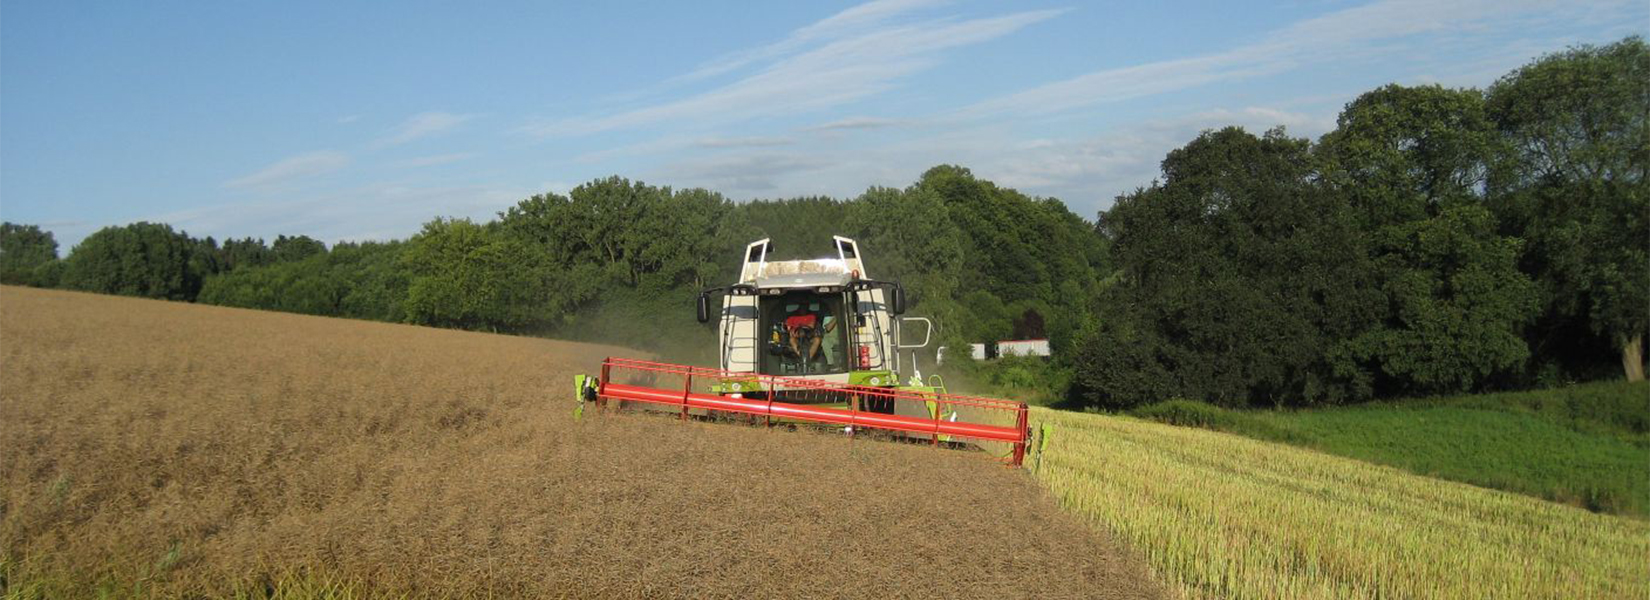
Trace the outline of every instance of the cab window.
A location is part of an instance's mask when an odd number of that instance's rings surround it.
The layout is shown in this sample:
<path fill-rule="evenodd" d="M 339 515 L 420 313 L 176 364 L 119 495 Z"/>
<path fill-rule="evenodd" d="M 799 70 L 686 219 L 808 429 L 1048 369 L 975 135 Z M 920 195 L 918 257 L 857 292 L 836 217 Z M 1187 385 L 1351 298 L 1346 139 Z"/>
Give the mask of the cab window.
<path fill-rule="evenodd" d="M 830 295 L 800 292 L 794 292 L 776 297 L 763 297 L 762 319 L 764 334 L 761 373 L 790 376 L 847 372 L 848 357 L 845 351 L 847 325 L 843 318 L 844 303 L 840 294 Z"/>

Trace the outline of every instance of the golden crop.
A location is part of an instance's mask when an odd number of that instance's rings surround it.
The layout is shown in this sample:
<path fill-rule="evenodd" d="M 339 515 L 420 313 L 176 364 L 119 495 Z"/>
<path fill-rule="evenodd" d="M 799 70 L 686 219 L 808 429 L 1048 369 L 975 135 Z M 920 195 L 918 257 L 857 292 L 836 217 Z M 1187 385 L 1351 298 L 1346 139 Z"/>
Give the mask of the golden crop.
<path fill-rule="evenodd" d="M 543 340 L 63 292 L 0 287 L 0 598 L 389 596 L 394 597 L 1159 597 L 1140 562 L 1060 509 L 1023 473 L 975 456 L 933 448 L 641 416 L 595 414 L 574 421 L 571 377 L 621 349 Z"/>
<path fill-rule="evenodd" d="M 1033 417 L 1054 426 L 1039 477 L 1064 505 L 1132 543 L 1164 581 L 1189 598 L 1644 598 L 1650 595 L 1650 522 L 1596 513 L 1520 495 L 1414 475 L 1387 467 L 1227 434 L 1113 417 L 1040 410 Z M 1645 473 L 1622 473 L 1622 477 L 1645 477 Z"/>

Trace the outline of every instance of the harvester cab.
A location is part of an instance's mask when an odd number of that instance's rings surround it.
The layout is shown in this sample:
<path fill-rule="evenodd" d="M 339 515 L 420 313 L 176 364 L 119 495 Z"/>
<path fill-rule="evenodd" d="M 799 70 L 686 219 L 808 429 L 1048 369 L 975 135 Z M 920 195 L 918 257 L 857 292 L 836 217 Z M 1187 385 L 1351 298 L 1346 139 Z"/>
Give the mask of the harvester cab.
<path fill-rule="evenodd" d="M 883 386 L 909 380 L 921 386 L 916 350 L 928 346 L 933 322 L 921 317 L 905 317 L 905 293 L 897 283 L 873 280 L 867 275 L 856 242 L 839 236 L 833 238 L 835 256 L 808 260 L 770 260 L 774 249 L 769 239 L 760 240 L 747 246 L 738 283 L 706 290 L 699 295 L 698 317 L 702 323 L 716 319 L 721 370 L 730 372 L 804 377 L 841 384 Z M 921 327 L 921 341 L 903 339 L 901 331 Z M 713 298 L 719 297 L 720 310 L 712 312 Z"/>
<path fill-rule="evenodd" d="M 845 433 L 982 451 L 1019 466 L 1030 442 L 1025 403 L 948 394 L 939 378 L 922 379 L 918 351 L 930 344 L 934 327 L 928 318 L 906 316 L 906 293 L 898 283 L 873 279 L 867 273 L 856 241 L 834 235 L 832 256 L 803 260 L 774 260 L 772 241 L 765 239 L 748 244 L 736 283 L 704 290 L 697 296 L 696 317 L 702 323 L 715 323 L 720 359 L 715 369 L 610 357 L 603 362 L 601 376 L 577 378 L 580 415 L 585 402 L 621 404 L 674 412 L 682 419 L 739 419 L 771 425 L 837 428 Z"/>

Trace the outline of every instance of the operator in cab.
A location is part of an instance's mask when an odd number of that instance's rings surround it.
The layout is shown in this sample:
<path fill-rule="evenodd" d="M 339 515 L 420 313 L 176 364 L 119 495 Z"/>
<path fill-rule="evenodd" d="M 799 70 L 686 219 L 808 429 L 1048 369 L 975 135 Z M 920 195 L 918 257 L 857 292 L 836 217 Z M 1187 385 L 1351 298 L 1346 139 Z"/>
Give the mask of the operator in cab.
<path fill-rule="evenodd" d="M 820 350 L 824 335 L 833 331 L 837 325 L 837 318 L 828 314 L 820 316 L 818 304 L 810 305 L 799 303 L 794 305 L 784 321 L 784 326 L 789 338 L 789 345 L 795 356 L 799 357 L 804 363 L 811 363 L 821 358 Z"/>

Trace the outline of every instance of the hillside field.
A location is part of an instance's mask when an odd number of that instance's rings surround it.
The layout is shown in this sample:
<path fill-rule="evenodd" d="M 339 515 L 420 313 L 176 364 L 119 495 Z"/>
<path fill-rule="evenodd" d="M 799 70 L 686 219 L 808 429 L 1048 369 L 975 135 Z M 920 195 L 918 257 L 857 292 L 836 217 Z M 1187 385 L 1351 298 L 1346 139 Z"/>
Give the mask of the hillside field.
<path fill-rule="evenodd" d="M 0 591 L 5 598 L 138 597 L 844 597 L 913 598 L 947 597 L 1154 598 L 1163 594 L 1141 561 L 1055 503 L 1027 474 L 962 452 L 634 415 L 572 415 L 571 378 L 620 348 L 5 286 L 0 292 Z"/>
<path fill-rule="evenodd" d="M 5 598 L 226 596 L 243 598 L 542 596 L 560 597 L 1539 598 L 1642 598 L 1650 589 L 1650 522 L 1442 480 L 1303 448 L 1130 418 L 1036 409 L 1033 423 L 1051 425 L 1046 455 L 1018 471 L 961 452 L 634 415 L 571 415 L 570 376 L 623 349 L 544 340 L 8 287 L 0 289 L 0 591 Z"/>
<path fill-rule="evenodd" d="M 1521 493 L 1594 510 L 1650 518 L 1650 382 L 1612 381 L 1552 389 L 1393 401 L 1320 409 L 1233 411 L 1195 402 L 1172 401 L 1135 410 L 1136 415 L 1168 423 L 1216 429 L 1263 440 L 1288 443 L 1353 458 L 1397 467 L 1415 473 Z"/>
<path fill-rule="evenodd" d="M 1036 409 L 1037 420 L 1053 426 L 1039 477 L 1066 507 L 1088 517 L 1100 530 L 1116 532 L 1147 557 L 1158 574 L 1185 598 L 1608 598 L 1643 599 L 1650 589 L 1650 523 L 1640 519 L 1603 514 L 1516 494 L 1421 476 L 1390 467 L 1236 435 L 1120 417 Z"/>

